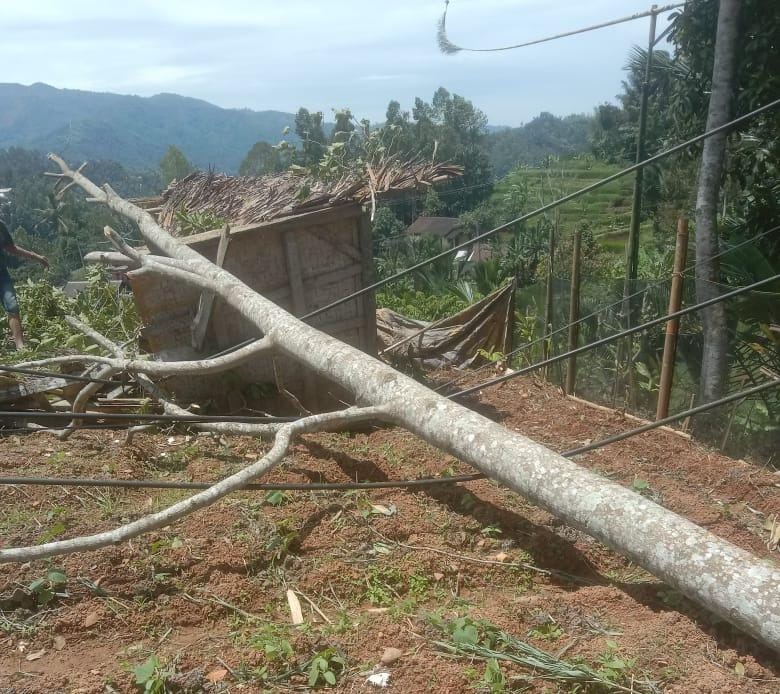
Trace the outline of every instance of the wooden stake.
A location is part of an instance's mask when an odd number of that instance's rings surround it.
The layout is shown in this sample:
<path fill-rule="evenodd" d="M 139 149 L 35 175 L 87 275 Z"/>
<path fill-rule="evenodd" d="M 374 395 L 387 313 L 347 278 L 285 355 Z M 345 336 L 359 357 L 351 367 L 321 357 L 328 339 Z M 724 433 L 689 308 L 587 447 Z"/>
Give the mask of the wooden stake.
<path fill-rule="evenodd" d="M 553 319 L 552 315 L 553 311 L 553 281 L 555 246 L 555 227 L 551 225 L 549 237 L 549 258 L 547 272 L 545 312 L 545 322 L 543 335 L 546 336 L 552 332 L 552 327 Z M 545 339 L 543 342 L 543 359 L 547 359 L 550 355 L 551 347 L 551 339 Z M 547 368 L 545 368 L 544 375 L 546 380 L 548 373 Z"/>
<path fill-rule="evenodd" d="M 658 396 L 656 419 L 662 419 L 668 415 L 675 364 L 677 340 L 679 329 L 679 318 L 667 322 Z M 680 217 L 678 224 L 674 263 L 669 302 L 669 314 L 680 310 L 682 300 L 683 280 L 683 274 L 686 262 L 688 246 L 688 220 Z"/>
<path fill-rule="evenodd" d="M 568 342 L 567 351 L 572 351 L 577 348 L 579 335 L 580 299 L 580 278 L 581 256 L 581 245 L 582 233 L 581 229 L 577 229 L 575 233 L 572 260 L 570 295 Z M 576 356 L 571 356 L 568 361 L 566 377 L 565 392 L 570 395 L 574 395 L 576 380 Z"/>

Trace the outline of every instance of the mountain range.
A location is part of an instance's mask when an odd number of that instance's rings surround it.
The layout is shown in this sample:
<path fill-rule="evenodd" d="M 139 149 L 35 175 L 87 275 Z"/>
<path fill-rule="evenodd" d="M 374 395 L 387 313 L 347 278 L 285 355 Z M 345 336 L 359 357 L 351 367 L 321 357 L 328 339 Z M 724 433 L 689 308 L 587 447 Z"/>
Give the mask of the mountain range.
<path fill-rule="evenodd" d="M 294 114 L 271 110 L 224 109 L 202 100 L 167 93 L 144 97 L 55 88 L 40 82 L 29 86 L 0 83 L 0 148 L 16 146 L 48 152 L 55 151 L 70 160 L 113 160 L 135 169 L 156 168 L 169 145 L 178 146 L 196 167 L 234 173 L 253 144 L 258 141 L 277 142 L 282 139 L 296 139 L 293 134 L 281 135 L 285 127 L 294 127 Z"/>
<path fill-rule="evenodd" d="M 156 169 L 169 145 L 176 145 L 196 168 L 235 173 L 252 146 L 259 140 L 274 144 L 283 139 L 298 143 L 294 130 L 295 114 L 272 110 L 226 109 L 198 99 L 167 93 L 146 97 L 56 88 L 42 83 L 27 85 L 0 83 L 0 149 L 14 146 L 44 152 L 54 151 L 74 163 L 85 161 L 113 161 L 133 170 Z M 549 155 L 567 156 L 588 150 L 588 127 L 591 117 L 573 114 L 564 118 L 542 113 L 527 124 L 514 128 L 489 125 L 484 144 L 496 176 L 503 176 L 519 163 L 536 165 Z M 326 134 L 332 127 L 332 123 L 324 123 Z M 282 134 L 288 126 L 291 132 Z"/>

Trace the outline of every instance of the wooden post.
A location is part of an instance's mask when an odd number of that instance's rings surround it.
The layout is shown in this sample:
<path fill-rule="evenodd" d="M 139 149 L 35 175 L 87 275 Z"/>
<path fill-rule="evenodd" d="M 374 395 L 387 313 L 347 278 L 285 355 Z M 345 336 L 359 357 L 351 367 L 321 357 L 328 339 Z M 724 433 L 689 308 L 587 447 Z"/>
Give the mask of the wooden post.
<path fill-rule="evenodd" d="M 675 364 L 677 340 L 679 329 L 679 318 L 667 322 L 658 396 L 656 419 L 660 419 L 668 416 L 670 398 Z M 668 313 L 673 313 L 680 310 L 682 297 L 683 283 L 683 274 L 686 262 L 688 245 L 688 220 L 680 217 L 678 224 L 674 263 L 670 293 Z"/>
<path fill-rule="evenodd" d="M 547 336 L 552 330 L 553 314 L 553 279 L 555 248 L 555 227 L 551 225 L 549 237 L 549 247 L 548 252 L 549 256 L 546 283 L 545 322 L 543 336 Z M 547 359 L 550 355 L 550 341 L 546 339 L 543 342 L 543 359 Z M 545 367 L 544 371 L 545 379 L 547 378 L 547 368 Z"/>
<path fill-rule="evenodd" d="M 191 326 L 191 343 L 194 350 L 200 351 L 203 347 L 212 312 L 215 299 L 215 293 L 203 290 L 201 294 L 196 315 Z M 216 260 L 217 267 L 223 267 L 230 240 L 230 228 L 227 223 L 223 229 L 219 241 Z"/>
<path fill-rule="evenodd" d="M 573 351 L 577 347 L 579 335 L 580 288 L 581 246 L 582 232 L 580 228 L 575 231 L 572 259 L 570 297 L 568 342 L 567 351 Z M 571 356 L 568 361 L 566 376 L 565 392 L 569 395 L 574 395 L 576 380 L 576 356 Z"/>

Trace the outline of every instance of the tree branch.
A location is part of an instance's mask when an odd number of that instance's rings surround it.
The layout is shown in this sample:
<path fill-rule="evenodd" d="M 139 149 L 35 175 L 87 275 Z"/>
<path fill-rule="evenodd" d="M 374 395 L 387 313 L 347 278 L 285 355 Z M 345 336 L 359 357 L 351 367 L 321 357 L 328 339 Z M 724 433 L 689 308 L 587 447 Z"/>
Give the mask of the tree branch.
<path fill-rule="evenodd" d="M 140 535 L 168 525 L 190 514 L 213 504 L 228 494 L 239 489 L 259 476 L 265 474 L 282 461 L 294 439 L 298 436 L 336 426 L 340 427 L 359 421 L 388 418 L 384 408 L 377 407 L 353 408 L 339 412 L 314 415 L 282 426 L 277 433 L 273 446 L 260 460 L 209 488 L 165 509 L 110 531 L 39 545 L 0 550 L 0 563 L 33 561 L 49 557 L 92 550 L 126 541 Z"/>
<path fill-rule="evenodd" d="M 141 359 L 123 359 L 87 354 L 71 355 L 24 362 L 16 366 L 24 368 L 41 368 L 50 366 L 74 364 L 86 362 L 110 366 L 120 371 L 135 374 L 140 373 L 158 377 L 171 376 L 198 375 L 207 373 L 211 374 L 218 373 L 238 367 L 250 360 L 275 349 L 273 341 L 266 337 L 257 340 L 229 354 L 220 357 L 174 362 L 164 361 L 160 362 Z"/>

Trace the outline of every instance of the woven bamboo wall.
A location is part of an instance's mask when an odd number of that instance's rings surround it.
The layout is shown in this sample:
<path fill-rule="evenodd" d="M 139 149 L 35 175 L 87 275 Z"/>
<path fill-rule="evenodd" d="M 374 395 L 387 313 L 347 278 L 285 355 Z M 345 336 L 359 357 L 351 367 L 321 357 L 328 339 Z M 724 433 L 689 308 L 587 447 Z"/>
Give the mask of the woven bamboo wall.
<path fill-rule="evenodd" d="M 359 289 L 372 282 L 372 253 L 370 227 L 360 205 L 350 204 L 264 223 L 232 229 L 223 267 L 260 293 L 299 317 Z M 201 292 L 169 279 L 130 273 L 130 280 L 144 328 L 143 335 L 147 349 L 165 359 L 188 359 L 214 354 L 258 335 L 237 312 L 216 299 L 203 348 L 197 353 L 192 347 L 191 330 Z M 165 384 L 183 401 L 214 399 L 222 407 L 240 400 L 240 392 L 250 384 L 275 383 L 274 362 L 266 357 L 226 375 L 209 378 L 172 379 Z M 373 295 L 368 295 L 339 306 L 311 320 L 311 324 L 340 339 L 369 353 L 375 353 L 376 321 Z M 309 409 L 327 408 L 330 385 L 318 382 L 313 376 L 284 358 L 275 358 L 276 370 L 285 387 L 299 397 Z M 210 231 L 183 239 L 186 243 L 212 261 L 216 259 L 221 231 Z"/>

